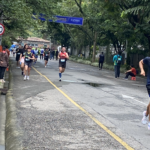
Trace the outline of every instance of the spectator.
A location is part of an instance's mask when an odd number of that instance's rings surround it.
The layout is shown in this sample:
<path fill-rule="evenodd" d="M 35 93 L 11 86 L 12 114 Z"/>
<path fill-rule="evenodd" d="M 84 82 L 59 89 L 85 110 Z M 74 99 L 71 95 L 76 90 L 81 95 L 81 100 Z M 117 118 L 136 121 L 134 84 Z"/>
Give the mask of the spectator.
<path fill-rule="evenodd" d="M 125 80 L 126 79 L 127 80 L 129 76 L 134 77 L 135 77 L 137 73 L 136 74 L 136 70 L 132 64 L 130 67 L 131 69 L 125 72 L 126 74 Z"/>
<path fill-rule="evenodd" d="M 99 70 L 101 70 L 103 66 L 105 56 L 104 58 L 104 56 L 103 51 L 99 56 Z"/>
<path fill-rule="evenodd" d="M 115 74 L 115 78 L 119 78 L 120 76 L 120 68 L 122 60 L 121 52 L 119 50 L 118 54 L 113 57 L 114 66 Z"/>
<path fill-rule="evenodd" d="M 5 71 L 9 64 L 9 60 L 8 55 L 6 51 L 6 49 L 7 48 L 3 47 L 3 51 L 1 52 L 0 53 L 0 82 L 4 82 L 3 83 L 5 82 L 3 78 L 4 76 Z"/>
<path fill-rule="evenodd" d="M 8 55 L 8 58 L 10 56 L 10 52 L 8 48 L 8 46 L 4 46 L 6 47 L 6 51 Z"/>

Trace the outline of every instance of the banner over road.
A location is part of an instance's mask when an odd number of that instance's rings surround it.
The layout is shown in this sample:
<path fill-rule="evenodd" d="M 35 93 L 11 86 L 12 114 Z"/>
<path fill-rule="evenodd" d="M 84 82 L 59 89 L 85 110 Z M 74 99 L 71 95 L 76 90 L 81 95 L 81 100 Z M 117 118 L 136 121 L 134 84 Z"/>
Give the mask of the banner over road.
<path fill-rule="evenodd" d="M 55 16 L 56 20 L 57 21 L 54 21 L 54 22 L 58 23 L 68 24 L 75 25 L 81 25 L 82 27 L 83 23 L 83 18 L 75 17 L 59 16 Z M 53 21 L 51 21 L 53 20 L 49 20 L 49 22 L 53 22 Z"/>
<path fill-rule="evenodd" d="M 50 22 L 61 23 L 65 24 L 78 25 L 82 26 L 83 24 L 84 19 L 79 17 L 75 17 L 61 16 L 54 16 L 54 20 L 49 19 L 48 21 Z M 46 18 L 46 15 L 42 14 L 40 14 L 38 18 L 39 19 L 42 21 L 46 21 L 48 19 L 44 19 Z M 37 15 L 35 13 L 34 16 L 31 17 L 34 19 L 36 19 L 36 17 L 33 17 Z"/>

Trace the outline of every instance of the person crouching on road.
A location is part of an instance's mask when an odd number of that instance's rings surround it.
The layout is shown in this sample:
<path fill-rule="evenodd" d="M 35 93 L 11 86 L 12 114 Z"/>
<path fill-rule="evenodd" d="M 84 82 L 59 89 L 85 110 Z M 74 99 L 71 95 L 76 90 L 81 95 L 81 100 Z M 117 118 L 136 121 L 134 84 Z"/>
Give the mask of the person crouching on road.
<path fill-rule="evenodd" d="M 62 51 L 60 52 L 58 56 L 59 60 L 59 76 L 60 80 L 58 81 L 61 81 L 62 74 L 65 70 L 66 66 L 66 62 L 68 58 L 69 60 L 69 57 L 67 53 L 66 52 L 66 48 L 64 47 L 62 47 Z"/>
<path fill-rule="evenodd" d="M 29 77 L 32 64 L 33 60 L 35 60 L 35 58 L 33 54 L 31 52 L 31 47 L 28 47 L 27 52 L 25 54 L 25 73 L 24 80 L 27 80 L 25 79 L 29 80 Z M 27 75 L 28 73 L 28 77 Z"/>
<path fill-rule="evenodd" d="M 45 67 L 46 69 L 46 65 L 47 65 L 50 53 L 48 48 L 46 48 L 44 52 L 44 57 L 45 63 Z"/>
<path fill-rule="evenodd" d="M 6 49 L 7 48 L 3 47 L 3 51 L 1 52 L 0 53 L 0 82 L 4 82 L 3 83 L 5 82 L 3 78 L 4 78 L 4 74 L 6 69 L 9 65 L 9 59 L 8 55 L 6 51 Z"/>
<path fill-rule="evenodd" d="M 125 79 L 127 80 L 129 76 L 134 77 L 136 77 L 136 73 L 137 75 L 136 70 L 132 64 L 130 67 L 131 69 L 125 72 L 126 74 Z"/>

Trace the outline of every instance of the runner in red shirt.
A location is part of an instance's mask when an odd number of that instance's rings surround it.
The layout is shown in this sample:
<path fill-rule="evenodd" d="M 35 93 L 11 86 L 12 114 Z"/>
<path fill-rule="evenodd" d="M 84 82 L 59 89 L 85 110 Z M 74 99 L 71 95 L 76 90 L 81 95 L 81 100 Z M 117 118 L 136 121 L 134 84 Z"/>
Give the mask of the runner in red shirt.
<path fill-rule="evenodd" d="M 128 79 L 129 76 L 135 77 L 137 73 L 136 74 L 136 70 L 133 65 L 129 66 L 132 68 L 126 72 L 125 71 L 126 75 L 125 79 Z"/>
<path fill-rule="evenodd" d="M 62 74 L 65 70 L 66 66 L 66 62 L 68 58 L 69 60 L 69 57 L 67 53 L 66 52 L 66 48 L 64 47 L 62 47 L 62 49 L 58 56 L 59 60 L 59 76 L 60 80 L 58 81 L 61 81 Z"/>

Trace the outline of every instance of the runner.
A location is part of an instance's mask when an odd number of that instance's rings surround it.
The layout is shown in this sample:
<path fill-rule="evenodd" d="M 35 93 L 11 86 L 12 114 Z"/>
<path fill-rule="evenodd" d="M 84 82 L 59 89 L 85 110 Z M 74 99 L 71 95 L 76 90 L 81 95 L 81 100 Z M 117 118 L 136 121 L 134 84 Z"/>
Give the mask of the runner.
<path fill-rule="evenodd" d="M 16 49 L 16 59 L 17 65 L 16 63 L 17 67 L 17 68 L 21 68 L 19 66 L 20 55 L 22 51 L 21 49 L 21 45 L 18 46 L 20 47 Z"/>
<path fill-rule="evenodd" d="M 13 53 L 13 57 L 15 57 L 16 49 L 16 47 L 15 47 L 12 49 Z"/>
<path fill-rule="evenodd" d="M 29 45 L 25 44 L 21 54 L 20 57 L 20 62 L 22 73 L 22 75 L 24 75 L 25 61 L 24 62 L 25 56 L 25 52 L 26 54 L 28 46 Z"/>
<path fill-rule="evenodd" d="M 66 48 L 64 47 L 63 46 L 61 52 L 60 52 L 58 57 L 59 59 L 59 76 L 60 80 L 58 81 L 61 81 L 62 74 L 65 70 L 66 66 L 66 62 L 68 58 L 69 60 L 69 57 L 67 53 L 66 52 Z"/>
<path fill-rule="evenodd" d="M 48 48 L 45 48 L 44 55 L 45 65 L 45 69 L 47 64 L 48 63 L 49 55 L 50 55 L 49 50 Z"/>
<path fill-rule="evenodd" d="M 28 49 L 26 53 L 25 54 L 25 70 L 24 74 L 25 72 L 24 80 L 27 80 L 25 79 L 29 80 L 30 70 L 31 70 L 32 62 L 35 58 L 33 54 L 31 52 L 31 47 L 28 47 Z M 27 75 L 28 73 L 28 77 Z"/>
<path fill-rule="evenodd" d="M 34 63 L 38 62 L 37 61 L 38 56 L 38 52 L 39 52 L 37 48 L 34 50 L 34 55 L 35 59 Z"/>
<path fill-rule="evenodd" d="M 42 59 L 43 60 L 44 49 L 41 48 L 40 51 L 40 61 Z"/>
<path fill-rule="evenodd" d="M 147 57 L 145 58 L 139 62 L 139 64 L 141 71 L 141 75 L 144 76 L 145 76 L 144 64 L 148 66 L 147 82 L 147 85 L 146 86 L 149 97 L 150 97 L 150 57 Z M 150 130 L 150 102 L 147 107 L 147 111 L 144 111 L 143 114 L 142 122 L 143 124 L 147 124 L 148 122 L 148 130 Z M 148 114 L 149 116 L 149 123 L 148 120 Z"/>

